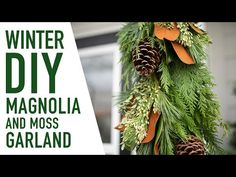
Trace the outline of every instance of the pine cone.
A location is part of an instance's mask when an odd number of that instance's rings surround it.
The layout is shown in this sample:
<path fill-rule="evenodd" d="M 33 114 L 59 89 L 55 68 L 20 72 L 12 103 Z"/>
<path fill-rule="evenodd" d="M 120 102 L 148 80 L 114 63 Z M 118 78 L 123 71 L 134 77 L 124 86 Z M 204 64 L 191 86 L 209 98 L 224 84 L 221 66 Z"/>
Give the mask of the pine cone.
<path fill-rule="evenodd" d="M 160 49 L 159 51 L 156 47 L 152 47 L 150 43 L 146 40 L 140 42 L 138 48 L 139 48 L 137 52 L 136 47 L 132 52 L 132 60 L 137 71 L 139 75 L 144 76 L 148 76 L 152 74 L 160 64 Z"/>
<path fill-rule="evenodd" d="M 176 155 L 205 155 L 205 150 L 203 142 L 196 137 L 194 136 L 190 136 L 188 140 L 185 142 L 180 142 L 180 143 L 176 145 Z"/>

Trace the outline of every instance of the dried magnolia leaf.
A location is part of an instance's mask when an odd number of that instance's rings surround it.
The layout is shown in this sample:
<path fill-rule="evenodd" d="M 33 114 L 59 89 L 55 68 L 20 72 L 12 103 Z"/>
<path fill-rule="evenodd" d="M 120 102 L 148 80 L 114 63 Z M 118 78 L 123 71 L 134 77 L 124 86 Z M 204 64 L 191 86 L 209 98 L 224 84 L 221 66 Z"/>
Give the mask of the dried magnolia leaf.
<path fill-rule="evenodd" d="M 122 132 L 124 131 L 125 127 L 125 125 L 124 125 L 120 123 L 114 128 Z M 122 119 L 124 118 L 123 116 Z"/>
<path fill-rule="evenodd" d="M 180 44 L 176 42 L 171 42 L 172 45 L 176 53 L 181 61 L 186 64 L 194 64 L 195 62 L 191 56 L 189 54 L 185 48 Z"/>
<path fill-rule="evenodd" d="M 124 131 L 125 127 L 123 124 L 120 124 L 116 126 L 115 129 L 116 129 L 122 132 Z"/>
<path fill-rule="evenodd" d="M 200 34 L 204 34 L 205 32 L 194 24 L 195 23 L 189 23 L 190 27 L 196 32 Z"/>
<path fill-rule="evenodd" d="M 156 37 L 162 40 L 165 38 L 166 39 L 171 41 L 175 41 L 179 36 L 180 35 L 180 31 L 177 27 L 176 23 L 175 22 L 174 27 L 169 29 L 165 27 L 160 26 L 159 24 L 155 23 L 154 33 Z"/>
<path fill-rule="evenodd" d="M 158 145 L 159 147 L 160 141 L 159 141 L 162 131 L 163 127 L 163 123 L 162 118 L 160 118 L 156 129 L 157 129 L 156 132 L 155 140 L 154 145 L 154 155 L 159 155 L 159 150 Z"/>
<path fill-rule="evenodd" d="M 159 147 L 159 143 L 160 142 L 154 144 L 154 155 L 159 155 L 159 150 L 158 145 Z"/>
<path fill-rule="evenodd" d="M 147 136 L 143 139 L 142 143 L 147 143 L 149 142 L 154 138 L 155 134 L 155 130 L 156 124 L 160 116 L 160 112 L 158 112 L 154 113 L 153 110 L 150 115 L 149 122 L 148 130 L 147 131 Z"/>

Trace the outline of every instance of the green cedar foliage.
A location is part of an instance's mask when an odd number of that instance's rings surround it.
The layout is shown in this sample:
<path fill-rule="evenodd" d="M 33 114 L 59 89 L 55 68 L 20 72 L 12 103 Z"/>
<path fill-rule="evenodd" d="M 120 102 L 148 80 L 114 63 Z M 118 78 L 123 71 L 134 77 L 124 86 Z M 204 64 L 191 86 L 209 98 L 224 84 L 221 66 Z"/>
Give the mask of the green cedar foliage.
<path fill-rule="evenodd" d="M 188 135 L 192 134 L 198 137 L 205 143 L 206 149 L 208 154 L 217 154 L 222 152 L 221 141 L 217 135 L 217 130 L 219 126 L 223 127 L 226 131 L 227 127 L 222 121 L 220 114 L 220 105 L 215 94 L 213 93 L 212 89 L 215 85 L 213 82 L 213 78 L 207 67 L 206 62 L 207 56 L 205 52 L 207 45 L 211 42 L 207 34 L 199 34 L 194 31 L 190 31 L 187 23 L 178 23 L 177 25 L 182 33 L 178 40 L 185 44 L 187 50 L 194 59 L 196 63 L 192 65 L 188 65 L 181 62 L 181 61 L 175 53 L 169 41 L 159 39 L 154 36 L 154 23 L 145 23 L 127 23 L 118 34 L 120 49 L 122 56 L 120 60 L 123 66 L 123 71 L 122 78 L 124 91 L 120 94 L 118 104 L 123 118 L 121 122 L 125 127 L 122 133 L 122 147 L 132 151 L 136 148 L 138 154 L 153 154 L 154 143 L 158 141 L 159 145 L 160 154 L 170 155 L 175 153 L 175 143 L 180 140 L 185 141 Z M 138 50 L 138 43 L 145 39 L 149 40 L 153 46 L 158 47 L 162 53 L 161 63 L 158 69 L 155 73 L 148 77 L 139 76 L 136 71 L 131 59 L 132 57 L 132 50 Z M 145 144 L 141 144 L 142 139 L 146 136 L 149 121 L 148 121 L 151 108 L 155 112 L 160 111 L 161 115 L 157 124 L 156 129 L 158 135 L 150 142 Z M 171 27 L 172 23 L 166 23 L 162 22 L 162 25 Z M 160 123 L 162 125 L 161 132 L 158 128 Z"/>

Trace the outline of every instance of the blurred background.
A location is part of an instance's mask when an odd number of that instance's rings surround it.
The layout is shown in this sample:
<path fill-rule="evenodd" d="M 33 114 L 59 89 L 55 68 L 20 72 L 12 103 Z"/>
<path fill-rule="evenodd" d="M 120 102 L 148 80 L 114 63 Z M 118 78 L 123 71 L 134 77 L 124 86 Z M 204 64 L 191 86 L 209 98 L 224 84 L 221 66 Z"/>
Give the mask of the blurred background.
<path fill-rule="evenodd" d="M 121 67 L 119 63 L 120 56 L 118 43 L 116 34 L 125 23 L 117 22 L 79 22 L 77 23 L 71 23 L 84 72 L 88 86 L 98 124 L 106 154 L 129 154 L 129 152 L 120 150 L 120 136 L 119 132 L 113 128 L 120 122 L 120 116 L 117 108 L 115 104 L 115 97 L 121 90 L 120 84 L 121 74 Z M 215 78 L 215 83 L 218 85 L 214 88 L 214 92 L 217 94 L 221 104 L 221 111 L 223 119 L 230 125 L 230 131 L 228 136 L 224 140 L 224 148 L 227 154 L 236 154 L 236 43 L 236 23 L 217 22 L 205 22 L 200 24 L 207 31 L 213 42 L 208 49 L 208 66 Z M 219 129 L 219 137 L 223 134 Z"/>

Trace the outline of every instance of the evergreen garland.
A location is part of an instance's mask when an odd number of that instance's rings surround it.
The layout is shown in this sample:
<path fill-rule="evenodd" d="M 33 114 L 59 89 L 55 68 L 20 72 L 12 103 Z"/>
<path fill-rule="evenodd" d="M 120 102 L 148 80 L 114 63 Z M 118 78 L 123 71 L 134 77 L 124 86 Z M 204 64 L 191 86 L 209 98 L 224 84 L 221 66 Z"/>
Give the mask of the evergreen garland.
<path fill-rule="evenodd" d="M 222 126 L 226 132 L 227 127 L 223 122 L 219 112 L 220 105 L 212 89 L 215 85 L 213 82 L 213 78 L 206 65 L 206 54 L 205 49 L 211 42 L 207 33 L 202 30 L 192 23 L 184 22 L 162 22 L 150 23 L 152 22 L 129 23 L 122 28 L 118 35 L 119 39 L 118 41 L 122 55 L 121 60 L 123 67 L 122 82 L 123 80 L 123 91 L 119 97 L 118 105 L 123 118 L 120 123 L 116 128 L 120 130 L 122 134 L 122 140 L 121 145 L 123 149 L 133 150 L 136 149 L 137 154 L 164 154 L 168 155 L 175 154 L 175 146 L 180 141 L 186 142 L 190 135 L 194 135 L 204 143 L 206 154 L 217 154 L 222 152 L 221 141 L 217 136 L 217 127 Z M 161 55 L 161 62 L 156 72 L 147 77 L 138 75 L 136 70 L 132 61 L 132 51 L 135 50 L 140 53 L 138 46 L 140 42 L 145 40 L 149 41 L 152 46 L 159 48 Z M 192 63 L 185 64 L 186 55 L 181 56 L 181 52 L 174 48 L 174 41 L 183 46 L 180 50 L 190 55 L 188 57 Z M 151 126 L 155 127 L 153 137 L 151 131 Z M 176 40 L 172 40 L 174 31 L 175 30 L 174 36 L 177 36 Z M 158 34 L 167 36 L 162 39 Z M 162 31 L 155 31 L 157 27 Z"/>

